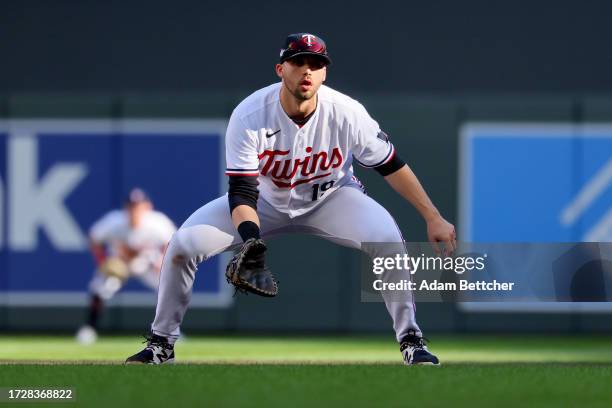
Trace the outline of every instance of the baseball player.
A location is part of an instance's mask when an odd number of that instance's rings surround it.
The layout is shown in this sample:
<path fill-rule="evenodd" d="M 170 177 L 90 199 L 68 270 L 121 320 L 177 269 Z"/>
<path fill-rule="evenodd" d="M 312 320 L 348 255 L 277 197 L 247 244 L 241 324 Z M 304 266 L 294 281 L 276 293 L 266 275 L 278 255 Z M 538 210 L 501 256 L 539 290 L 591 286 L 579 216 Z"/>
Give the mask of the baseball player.
<path fill-rule="evenodd" d="M 197 268 L 200 263 L 226 250 L 239 249 L 227 267 L 226 278 L 240 290 L 267 296 L 276 296 L 278 283 L 265 264 L 265 238 L 287 232 L 300 232 L 321 237 L 342 245 L 363 250 L 370 256 L 395 256 L 397 245 L 388 254 L 382 245 L 370 250 L 361 244 L 367 242 L 403 243 L 402 235 L 393 218 L 383 207 L 366 194 L 353 174 L 353 163 L 376 170 L 403 197 L 416 207 L 426 220 L 429 240 L 435 243 L 443 242 L 445 250 L 452 251 L 456 245 L 454 227 L 439 214 L 410 168 L 400 159 L 388 137 L 360 103 L 324 85 L 330 60 L 324 40 L 312 34 L 300 33 L 287 36 L 275 69 L 280 81 L 251 94 L 236 107 L 229 120 L 226 136 L 226 174 L 230 177 L 228 194 L 210 202 L 193 213 L 173 236 L 163 261 L 156 313 L 146 348 L 126 360 L 126 364 L 136 363 L 157 364 L 175 361 L 174 344 L 180 333 L 179 328 L 188 305 Z M 383 294 L 405 364 L 438 364 L 438 359 L 428 351 L 416 320 L 412 295 L 408 292 L 401 301 Z"/>
<path fill-rule="evenodd" d="M 143 190 L 135 188 L 130 191 L 123 209 L 110 211 L 92 226 L 89 233 L 91 250 L 97 267 L 89 286 L 90 300 L 88 319 L 87 324 L 79 329 L 76 336 L 78 341 L 83 344 L 93 343 L 97 338 L 97 326 L 104 302 L 113 297 L 131 276 L 137 278 L 147 287 L 157 291 L 159 280 L 159 271 L 166 246 L 176 229 L 172 221 L 163 213 L 153 210 L 152 202 Z"/>

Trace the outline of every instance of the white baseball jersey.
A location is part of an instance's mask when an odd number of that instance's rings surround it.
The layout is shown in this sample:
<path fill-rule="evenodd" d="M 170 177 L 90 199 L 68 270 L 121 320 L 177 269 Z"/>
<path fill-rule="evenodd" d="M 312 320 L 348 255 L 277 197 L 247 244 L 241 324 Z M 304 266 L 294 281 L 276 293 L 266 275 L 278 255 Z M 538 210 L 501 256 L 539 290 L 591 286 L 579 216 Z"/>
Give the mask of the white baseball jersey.
<path fill-rule="evenodd" d="M 143 284 L 153 290 L 157 290 L 159 279 L 158 274 L 165 246 L 170 240 L 176 229 L 172 221 L 161 212 L 151 211 L 144 215 L 139 226 L 133 230 L 130 225 L 127 210 L 113 210 L 106 214 L 91 227 L 89 234 L 91 240 L 97 243 L 108 245 L 109 256 L 121 256 L 123 245 L 135 251 L 136 255 L 128 263 L 128 268 L 131 275 L 138 277 Z M 96 271 L 89 285 L 89 290 L 106 301 L 112 298 L 121 288 L 125 282 L 113 276 L 107 276 Z"/>
<path fill-rule="evenodd" d="M 108 213 L 93 225 L 90 230 L 90 238 L 95 242 L 109 245 L 110 255 L 118 255 L 119 246 L 124 245 L 135 251 L 154 250 L 160 252 L 170 240 L 176 229 L 173 223 L 167 216 L 160 212 L 156 211 L 151 211 L 144 215 L 139 226 L 134 229 L 131 228 L 128 215 L 126 210 L 114 210 Z"/>
<path fill-rule="evenodd" d="M 226 175 L 258 176 L 260 196 L 278 210 L 292 217 L 304 214 L 316 207 L 333 191 L 350 182 L 353 177 L 352 158 L 365 167 L 376 167 L 390 161 L 394 154 L 394 148 L 376 121 L 371 118 L 364 107 L 357 101 L 324 85 L 319 88 L 316 110 L 306 124 L 300 127 L 283 111 L 279 98 L 281 83 L 276 83 L 253 93 L 240 103 L 232 113 L 226 133 Z"/>

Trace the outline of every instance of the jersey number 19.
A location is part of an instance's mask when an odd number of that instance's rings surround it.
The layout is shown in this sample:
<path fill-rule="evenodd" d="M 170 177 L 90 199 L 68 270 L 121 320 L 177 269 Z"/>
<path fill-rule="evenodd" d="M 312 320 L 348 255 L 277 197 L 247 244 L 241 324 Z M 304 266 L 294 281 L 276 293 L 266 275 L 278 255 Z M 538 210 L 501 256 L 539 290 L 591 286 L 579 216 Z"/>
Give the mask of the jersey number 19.
<path fill-rule="evenodd" d="M 326 191 L 333 186 L 334 182 L 334 180 L 320 184 L 318 183 L 313 185 L 312 201 L 314 201 L 318 200 L 318 198 L 322 197 L 325 192 Z"/>

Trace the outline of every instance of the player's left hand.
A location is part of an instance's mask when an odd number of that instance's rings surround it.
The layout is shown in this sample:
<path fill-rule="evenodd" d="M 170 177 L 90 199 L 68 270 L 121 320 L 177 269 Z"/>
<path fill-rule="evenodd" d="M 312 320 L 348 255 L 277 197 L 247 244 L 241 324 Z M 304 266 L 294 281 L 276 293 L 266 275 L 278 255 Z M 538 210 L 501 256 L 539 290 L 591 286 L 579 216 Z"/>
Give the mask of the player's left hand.
<path fill-rule="evenodd" d="M 226 277 L 228 282 L 235 286 L 238 291 L 249 292 L 266 297 L 273 297 L 277 295 L 278 291 L 278 283 L 265 263 L 265 254 L 267 247 L 262 239 L 249 238 L 242 246 L 229 263 L 226 269 Z"/>
<path fill-rule="evenodd" d="M 455 227 L 441 216 L 428 220 L 427 225 L 428 239 L 432 244 L 437 255 L 439 256 L 443 253 L 444 256 L 450 256 L 456 249 L 457 245 Z M 442 252 L 438 243 L 443 243 L 443 247 Z"/>

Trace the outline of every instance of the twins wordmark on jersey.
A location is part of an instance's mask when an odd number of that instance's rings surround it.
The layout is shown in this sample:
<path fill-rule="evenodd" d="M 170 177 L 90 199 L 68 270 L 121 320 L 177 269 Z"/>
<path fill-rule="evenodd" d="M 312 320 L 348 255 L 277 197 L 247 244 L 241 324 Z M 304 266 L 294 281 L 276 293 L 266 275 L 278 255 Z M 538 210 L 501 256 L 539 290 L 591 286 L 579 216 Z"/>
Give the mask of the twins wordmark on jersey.
<path fill-rule="evenodd" d="M 341 151 L 338 147 L 334 147 L 329 155 L 325 150 L 313 154 L 313 148 L 309 146 L 304 149 L 306 154 L 303 158 L 293 158 L 297 155 L 289 150 L 265 150 L 258 156 L 260 160 L 260 174 L 271 178 L 272 182 L 279 188 L 287 188 L 291 189 L 301 184 L 308 183 L 314 180 L 327 177 L 333 174 L 333 170 L 341 166 L 343 162 L 343 156 Z"/>
<path fill-rule="evenodd" d="M 334 190 L 351 182 L 353 178 L 352 162 L 353 158 L 365 167 L 375 167 L 390 161 L 394 154 L 393 146 L 361 104 L 347 96 L 326 86 L 321 86 L 318 93 L 317 108 L 308 122 L 300 127 L 289 118 L 282 108 L 279 97 L 280 82 L 257 91 L 245 99 L 232 113 L 226 135 L 226 175 L 237 175 L 258 176 L 260 196 L 280 211 L 293 217 L 304 214 L 318 205 Z"/>

